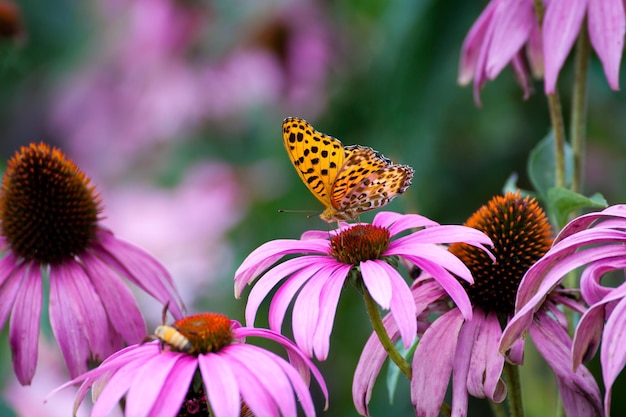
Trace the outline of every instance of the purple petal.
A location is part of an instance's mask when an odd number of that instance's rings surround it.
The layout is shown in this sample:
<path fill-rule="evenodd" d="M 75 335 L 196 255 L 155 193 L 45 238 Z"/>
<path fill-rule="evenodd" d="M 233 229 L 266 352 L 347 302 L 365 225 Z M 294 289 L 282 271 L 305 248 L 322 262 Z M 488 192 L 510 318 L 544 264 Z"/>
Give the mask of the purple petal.
<path fill-rule="evenodd" d="M 543 45 L 541 31 L 539 26 L 534 26 L 529 37 L 526 50 L 528 60 L 533 77 L 540 79 L 544 77 L 544 68 Z"/>
<path fill-rule="evenodd" d="M 501 379 L 502 372 L 504 365 L 504 356 L 498 352 L 498 346 L 502 331 L 496 314 L 481 315 L 478 319 L 479 325 L 475 341 L 473 345 L 471 365 L 470 366 L 470 377 L 468 380 L 468 390 L 472 395 L 482 398 L 486 397 L 497 403 L 502 402 L 506 395 L 506 387 Z M 476 320 L 477 311 L 472 321 Z"/>
<path fill-rule="evenodd" d="M 459 333 L 453 367 L 452 382 L 452 415 L 457 416 L 466 416 L 468 407 L 468 390 L 471 390 L 470 371 L 470 364 L 472 360 L 472 353 L 475 340 L 481 323 L 475 314 L 471 320 L 466 322 L 461 328 Z M 482 313 L 477 312 L 480 318 Z"/>
<path fill-rule="evenodd" d="M 356 410 L 362 415 L 369 416 L 368 405 L 370 401 L 373 388 L 381 368 L 387 359 L 387 355 L 378 338 L 376 333 L 372 333 L 365 345 L 362 352 L 354 374 L 352 390 L 353 400 Z M 383 318 L 383 324 L 391 340 L 395 343 L 399 338 L 399 332 L 395 323 L 390 314 Z"/>
<path fill-rule="evenodd" d="M 168 303 L 168 308 L 174 318 L 179 319 L 183 317 L 185 308 L 169 273 L 159 262 L 146 252 L 138 247 L 116 237 L 110 232 L 99 230 L 98 235 L 99 245 L 94 245 L 92 252 L 130 281 L 159 301 L 164 305 Z"/>
<path fill-rule="evenodd" d="M 461 85 L 466 85 L 470 83 L 475 76 L 481 51 L 486 49 L 484 43 L 491 37 L 487 37 L 488 31 L 491 26 L 492 21 L 495 10 L 499 2 L 491 0 L 472 26 L 465 39 L 462 46 L 458 82 Z"/>
<path fill-rule="evenodd" d="M 515 1 L 501 2 L 494 15 L 494 23 L 493 36 L 486 65 L 486 74 L 488 78 L 494 79 L 501 71 L 518 53 L 527 41 L 533 28 L 537 23 L 532 1 L 529 0 L 525 1 Z"/>
<path fill-rule="evenodd" d="M 592 415 L 595 411 L 600 415 L 602 409 L 599 389 L 593 376 L 584 366 L 580 366 L 576 371 L 572 371 L 571 348 L 571 341 L 566 331 L 549 317 L 544 311 L 538 311 L 536 320 L 530 327 L 530 333 L 534 343 L 540 353 L 555 373 L 565 409 L 567 415 Z"/>
<path fill-rule="evenodd" d="M 198 367 L 198 361 L 194 357 L 186 355 L 179 355 L 178 359 L 170 372 L 163 381 L 161 390 L 154 403 L 149 415 L 168 416 L 166 415 L 176 416 L 184 403 L 185 398 L 189 389 L 184 387 L 190 387 L 195 373 Z"/>
<path fill-rule="evenodd" d="M 459 333 L 464 321 L 464 317 L 456 308 L 440 317 L 426 330 L 414 354 L 412 367 L 413 373 L 411 384 L 411 399 L 416 408 L 417 415 L 427 417 L 437 417 L 447 389 L 454 361 Z"/>
<path fill-rule="evenodd" d="M 416 316 L 420 315 L 432 305 L 436 301 L 446 296 L 447 294 L 438 282 L 431 278 L 424 281 L 417 281 L 412 285 L 411 290 L 416 308 Z"/>
<path fill-rule="evenodd" d="M 36 264 L 32 264 L 24 276 L 21 285 L 15 299 L 10 320 L 10 328 L 9 337 L 13 360 L 14 371 L 21 385 L 30 385 L 36 369 L 38 347 L 40 319 L 43 300 L 42 289 L 42 279 L 40 267 Z"/>
<path fill-rule="evenodd" d="M 267 242 L 256 249 L 243 261 L 235 273 L 235 297 L 239 298 L 244 287 L 251 281 L 257 277 L 270 266 L 285 255 L 300 253 L 315 253 L 325 255 L 329 253 L 330 247 L 329 241 L 320 239 L 300 240 L 283 239 Z"/>
<path fill-rule="evenodd" d="M 419 258 L 423 260 L 443 267 L 468 282 L 473 283 L 471 272 L 463 262 L 445 248 L 441 246 L 430 244 L 414 244 L 416 243 L 407 244 L 407 240 L 399 239 L 393 242 L 385 253 L 385 256 L 399 256 L 411 260 Z"/>
<path fill-rule="evenodd" d="M 111 323 L 117 324 L 115 330 L 121 334 L 124 341 L 130 344 L 139 342 L 147 333 L 146 324 L 137 303 L 135 298 L 129 288 L 121 281 L 120 277 L 98 258 L 89 254 L 84 254 L 81 257 L 91 283 L 94 287 L 102 302 Z"/>
<path fill-rule="evenodd" d="M 35 264 L 22 262 L 18 265 L 17 260 L 11 253 L 4 258 L 0 262 L 0 330 L 4 327 L 5 322 L 13 306 L 15 298 L 20 287 L 27 267 Z"/>
<path fill-rule="evenodd" d="M 610 399 L 612 386 L 618 376 L 623 369 L 626 363 L 626 335 L 624 331 L 626 328 L 626 298 L 623 298 L 616 306 L 606 322 L 602 339 L 601 356 L 600 355 L 602 366 L 604 383 L 606 390 L 605 396 L 606 412 L 608 416 L 610 409 Z"/>
<path fill-rule="evenodd" d="M 602 277 L 607 273 L 612 271 L 626 268 L 626 258 L 618 258 L 614 259 L 600 260 L 586 267 L 581 275 L 580 284 L 580 289 L 584 300 L 589 304 L 594 304 L 601 301 L 603 299 L 610 293 L 616 289 L 612 287 L 602 286 L 601 281 Z"/>
<path fill-rule="evenodd" d="M 605 312 L 604 303 L 592 306 L 581 318 L 576 328 L 574 338 L 572 351 L 573 363 L 573 369 L 577 369 L 580 364 L 589 360 L 595 355 L 600 344 L 604 322 Z"/>
<path fill-rule="evenodd" d="M 527 99 L 530 97 L 532 87 L 527 68 L 522 56 L 522 52 L 518 52 L 513 58 L 511 62 L 512 67 L 518 84 L 522 87 L 524 93 L 523 97 L 525 101 Z"/>
<path fill-rule="evenodd" d="M 209 354 L 198 356 L 198 362 L 199 366 L 207 393 L 207 399 L 216 417 L 239 417 L 241 409 L 240 395 L 236 377 L 234 375 L 227 358 L 223 358 L 220 354 L 209 353 Z"/>
<path fill-rule="evenodd" d="M 300 269 L 303 269 L 301 274 L 297 276 L 302 277 L 299 281 L 305 278 L 301 276 L 309 276 L 313 274 L 322 266 L 319 266 L 330 259 L 328 257 L 312 256 L 303 256 L 305 257 L 294 258 L 276 266 L 270 270 L 262 277 L 258 281 L 254 286 L 248 297 L 246 308 L 246 323 L 249 327 L 254 325 L 254 319 L 260 305 L 268 294 L 279 282 Z M 294 279 L 291 276 L 289 280 Z"/>
<path fill-rule="evenodd" d="M 300 405 L 304 411 L 307 417 L 315 417 L 316 413 L 312 398 L 307 386 L 298 373 L 291 365 L 282 360 L 277 360 L 276 362 L 286 376 L 288 377 L 293 389 L 296 393 Z"/>
<path fill-rule="evenodd" d="M 626 21 L 623 0 L 588 0 L 588 27 L 590 40 L 603 65 L 604 71 L 610 86 L 614 90 L 619 90 L 619 71 L 624 45 L 624 37 L 626 30 Z"/>
<path fill-rule="evenodd" d="M 543 37 L 545 68 L 545 90 L 546 94 L 551 94 L 555 92 L 556 82 L 559 73 L 579 33 L 586 9 L 587 4 L 587 0 L 551 0 L 546 7 L 543 23 Z"/>

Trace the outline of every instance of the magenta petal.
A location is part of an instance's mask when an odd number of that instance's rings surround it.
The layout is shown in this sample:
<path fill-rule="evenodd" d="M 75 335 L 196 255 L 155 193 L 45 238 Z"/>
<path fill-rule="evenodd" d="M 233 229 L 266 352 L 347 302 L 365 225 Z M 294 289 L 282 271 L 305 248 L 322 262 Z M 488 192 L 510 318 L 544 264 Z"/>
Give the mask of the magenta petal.
<path fill-rule="evenodd" d="M 387 228 L 389 231 L 391 236 L 394 236 L 406 230 L 425 227 L 438 226 L 440 225 L 438 223 L 418 214 L 401 214 L 393 212 L 381 212 L 377 214 L 372 222 L 372 225 Z"/>
<path fill-rule="evenodd" d="M 530 333 L 534 343 L 540 353 L 553 370 L 556 375 L 565 410 L 567 415 L 579 415 L 583 416 L 592 415 L 596 412 L 600 414 L 602 409 L 599 389 L 593 375 L 582 365 L 574 372 L 572 368 L 571 352 L 571 341 L 566 331 L 549 317 L 544 311 L 538 311 L 537 318 L 530 327 Z"/>
<path fill-rule="evenodd" d="M 605 313 L 604 308 L 604 304 L 597 304 L 589 308 L 581 318 L 576 328 L 574 338 L 572 351 L 573 363 L 573 369 L 577 369 L 580 364 L 589 360 L 594 356 L 600 344 L 604 322 Z"/>
<path fill-rule="evenodd" d="M 199 366 L 207 393 L 207 398 L 216 417 L 240 417 L 241 407 L 239 389 L 236 378 L 231 369 L 228 360 L 224 358 L 219 354 L 210 353 L 205 355 L 199 355 L 198 360 Z"/>
<path fill-rule="evenodd" d="M 419 343 L 414 354 L 412 367 L 413 371 L 411 383 L 411 399 L 416 408 L 417 415 L 425 417 L 437 417 L 447 389 L 455 357 L 458 336 L 464 321 L 464 317 L 457 309 L 453 309 L 440 317 L 427 329 Z"/>
<path fill-rule="evenodd" d="M 530 35 L 532 29 L 537 23 L 532 1 L 526 0 L 524 1 L 516 1 L 500 2 L 501 7 L 498 7 L 494 16 L 494 31 L 486 66 L 486 74 L 488 78 L 494 79 L 501 71 L 513 58 L 520 50 L 527 41 Z"/>
<path fill-rule="evenodd" d="M 20 385 L 30 385 L 36 369 L 38 347 L 40 319 L 43 300 L 41 271 L 38 265 L 32 263 L 25 275 L 14 302 L 10 322 L 10 332 L 9 336 L 13 359 L 13 366 Z"/>
<path fill-rule="evenodd" d="M 623 370 L 626 363 L 626 335 L 624 331 L 626 328 L 626 298 L 623 298 L 616 306 L 607 321 L 604 330 L 604 334 L 602 339 L 601 356 L 600 355 L 602 366 L 604 383 L 606 388 L 605 401 L 608 407 L 610 399 L 612 386 L 620 372 Z M 606 408 L 606 412 L 608 416 L 610 408 Z"/>
<path fill-rule="evenodd" d="M 415 339 L 417 333 L 416 306 L 411 291 L 406 282 L 396 270 L 386 263 L 380 263 L 386 271 L 386 275 L 390 278 L 390 282 L 392 286 L 391 312 L 400 332 L 405 349 L 409 348 Z"/>
<path fill-rule="evenodd" d="M 389 309 L 392 297 L 392 286 L 390 281 L 388 278 L 388 270 L 382 265 L 385 263 L 369 260 L 360 264 L 362 278 L 364 283 L 373 299 L 384 309 Z M 414 316 L 414 315 L 410 316 L 411 320 Z"/>
<path fill-rule="evenodd" d="M 454 361 L 452 379 L 452 416 L 463 416 L 467 415 L 468 401 L 468 391 L 471 392 L 471 382 L 468 378 L 470 377 L 470 364 L 472 360 L 472 353 L 477 334 L 481 324 L 482 313 L 477 312 L 473 317 L 471 321 L 466 321 L 460 330 L 456 350 Z"/>
<path fill-rule="evenodd" d="M 476 339 L 472 355 L 472 362 L 470 368 L 470 375 L 474 376 L 473 381 L 479 383 L 481 396 L 486 397 L 497 403 L 502 402 L 506 396 L 506 387 L 501 379 L 505 359 L 503 355 L 498 352 L 499 342 L 502 332 L 498 319 L 496 314 L 491 313 L 482 318 L 483 321 Z M 478 358 L 478 351 L 482 355 L 482 359 Z"/>
<path fill-rule="evenodd" d="M 11 253 L 4 258 L 0 262 L 0 330 L 4 327 L 5 322 L 13 306 L 15 298 L 20 287 L 27 267 L 31 263 L 23 263 L 17 264 L 18 261 Z"/>
<path fill-rule="evenodd" d="M 302 272 L 297 275 L 303 277 L 305 276 L 309 277 L 317 271 L 320 267 L 318 265 L 327 260 L 327 257 L 312 256 L 310 257 L 302 257 L 290 259 L 283 263 L 278 265 L 267 272 L 264 276 L 259 279 L 250 292 L 246 306 L 246 324 L 253 327 L 255 317 L 259 307 L 262 302 L 272 289 L 281 281 L 302 268 Z M 287 279 L 290 281 L 295 278 L 293 276 Z"/>
<path fill-rule="evenodd" d="M 551 0 L 546 7 L 543 23 L 543 35 L 545 75 L 545 90 L 546 94 L 551 94 L 555 92 L 556 82 L 559 73 L 579 33 L 582 21 L 584 17 L 587 5 L 587 0 Z"/>
<path fill-rule="evenodd" d="M 499 2 L 491 0 L 472 26 L 465 39 L 462 45 L 458 79 L 459 85 L 466 85 L 470 83 L 475 76 L 477 64 L 479 59 L 480 51 L 485 48 L 484 46 L 487 36 L 487 32 L 492 22 L 495 10 Z"/>
<path fill-rule="evenodd" d="M 352 390 L 353 401 L 357 412 L 362 415 L 369 416 L 368 406 L 374 385 L 380 371 L 387 358 L 387 355 L 378 338 L 376 333 L 372 333 L 365 345 L 362 352 L 354 374 Z M 392 342 L 396 342 L 399 337 L 399 332 L 395 323 L 390 314 L 383 318 L 383 324 Z"/>
<path fill-rule="evenodd" d="M 150 412 L 150 416 L 154 415 L 165 416 L 169 415 L 176 416 L 180 410 L 183 403 L 188 392 L 188 388 L 184 387 L 190 387 L 195 373 L 198 367 L 198 362 L 196 358 L 186 355 L 179 355 L 178 359 L 169 374 L 165 379 L 162 385 L 160 393 L 157 397 Z"/>
<path fill-rule="evenodd" d="M 624 37 L 626 30 L 626 21 L 623 0 L 589 0 L 588 13 L 588 24 L 590 40 L 603 65 L 604 71 L 610 86 L 615 90 L 619 90 L 619 71 L 624 45 Z"/>
<path fill-rule="evenodd" d="M 351 267 L 347 265 L 344 267 L 338 268 L 330 275 L 321 292 L 320 297 L 320 312 L 313 340 L 313 350 L 316 357 L 320 360 L 326 360 L 329 351 L 330 337 L 333 326 L 336 311 L 340 295 L 344 285 L 346 278 Z"/>
<path fill-rule="evenodd" d="M 586 267 L 581 275 L 580 284 L 580 289 L 584 300 L 590 305 L 601 301 L 609 294 L 616 289 L 612 287 L 602 286 L 601 281 L 602 277 L 607 273 L 614 270 L 626 269 L 626 258 L 609 258 L 611 259 L 601 260 L 596 262 Z M 620 286 L 624 286 L 623 282 Z"/>
<path fill-rule="evenodd" d="M 156 401 L 166 380 L 180 355 L 155 355 L 147 361 L 146 361 L 134 378 L 126 397 L 125 414 L 130 416 L 143 417 L 148 416 L 153 405 Z M 168 416 L 167 414 L 161 414 L 165 417 L 172 417 L 177 414 L 173 413 Z M 185 387 L 179 387 L 179 389 L 184 391 Z M 180 410 L 180 403 L 178 408 Z"/>

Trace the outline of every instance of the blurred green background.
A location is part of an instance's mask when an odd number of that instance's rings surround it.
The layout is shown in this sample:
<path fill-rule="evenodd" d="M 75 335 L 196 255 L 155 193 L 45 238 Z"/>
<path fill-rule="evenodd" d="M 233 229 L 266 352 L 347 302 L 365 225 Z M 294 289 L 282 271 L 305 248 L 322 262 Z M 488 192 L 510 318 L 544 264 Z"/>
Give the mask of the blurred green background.
<path fill-rule="evenodd" d="M 509 176 L 517 172 L 521 188 L 529 188 L 525 162 L 532 147 L 549 132 L 549 115 L 541 81 L 534 82 L 534 93 L 526 101 L 509 67 L 482 91 L 482 109 L 474 104 L 471 86 L 463 88 L 456 83 L 461 45 L 469 28 L 485 6 L 486 1 L 448 2 L 425 0 L 268 1 L 194 0 L 61 0 L 52 4 L 30 0 L 19 0 L 22 28 L 16 35 L 3 39 L 0 48 L 0 152 L 3 160 L 31 141 L 45 141 L 62 148 L 94 181 L 102 194 L 107 218 L 117 235 L 130 238 L 149 228 L 161 247 L 138 242 L 152 252 L 176 255 L 162 260 L 182 286 L 189 285 L 188 311 L 217 310 L 243 322 L 245 302 L 232 297 L 233 274 L 239 264 L 256 246 L 276 238 L 296 238 L 307 229 L 327 229 L 315 214 L 278 213 L 278 209 L 321 211 L 322 207 L 301 182 L 289 162 L 281 140 L 281 121 L 288 116 L 298 116 L 345 143 L 371 146 L 397 162 L 411 165 L 416 173 L 410 190 L 391 204 L 388 209 L 422 214 L 442 223 L 461 223 L 500 190 Z M 595 55 L 590 65 L 585 193 L 601 192 L 610 204 L 625 202 L 626 104 L 622 93 L 610 91 Z M 331 392 L 329 416 L 356 416 L 351 397 L 352 374 L 370 330 L 364 306 L 355 290 L 347 288 L 340 301 L 328 360 L 320 365 Z M 555 408 L 553 377 L 530 350 L 524 377 L 528 416 L 550 416 Z M 412 415 L 407 384 L 402 381 L 392 406 L 388 404 L 383 373 L 374 392 L 371 409 L 374 416 Z M 170 207 L 145 220 L 143 209 L 127 196 L 143 196 L 146 190 L 163 194 Z M 207 218 L 207 237 L 179 238 L 172 235 L 196 227 L 179 221 L 198 208 L 197 227 Z M 190 189 L 188 198 L 176 193 L 194 168 L 208 164 L 213 168 Z M 558 80 L 567 121 L 572 78 L 569 61 Z M 199 278 L 188 284 L 189 269 L 170 266 L 182 256 L 195 266 Z M 7 340 L 2 340 L 1 374 L 11 377 Z M 147 303 L 145 314 L 151 325 L 160 322 L 160 307 Z M 481 401 L 471 400 L 470 416 L 484 416 L 489 407 Z M 228 179 L 228 206 L 219 194 L 210 194 L 225 184 Z M 626 412 L 617 394 L 613 402 L 613 415 Z M 266 326 L 267 302 L 258 316 L 257 326 Z M 217 259 L 205 264 L 203 257 Z"/>

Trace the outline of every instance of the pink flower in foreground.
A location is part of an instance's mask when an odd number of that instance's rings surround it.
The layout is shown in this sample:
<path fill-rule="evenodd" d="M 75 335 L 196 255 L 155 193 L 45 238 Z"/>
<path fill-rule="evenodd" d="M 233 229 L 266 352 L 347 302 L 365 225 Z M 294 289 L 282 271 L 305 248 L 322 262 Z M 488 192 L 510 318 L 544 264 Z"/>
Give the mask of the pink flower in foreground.
<path fill-rule="evenodd" d="M 474 80 L 474 96 L 476 103 L 480 103 L 479 91 L 488 80 L 493 80 L 505 66 L 511 63 L 527 97 L 530 90 L 526 60 L 528 60 L 535 76 L 544 75 L 544 87 L 547 94 L 554 93 L 558 75 L 578 36 L 585 16 L 587 16 L 589 36 L 592 45 L 603 65 L 605 74 L 611 88 L 615 90 L 619 90 L 619 68 L 623 51 L 626 22 L 623 0 L 556 0 L 546 1 L 545 13 L 540 31 L 533 0 L 520 0 L 513 2 L 506 0 L 492 0 L 474 24 L 465 39 L 462 49 L 459 76 L 459 83 L 464 85 Z"/>
<path fill-rule="evenodd" d="M 315 416 L 315 408 L 307 385 L 312 371 L 328 403 L 327 387 L 320 373 L 308 358 L 301 353 L 293 343 L 281 335 L 266 329 L 243 328 L 237 323 L 220 314 L 205 313 L 183 318 L 171 326 L 159 326 L 154 334 L 159 334 L 160 341 L 130 346 L 112 355 L 98 367 L 68 382 L 56 390 L 81 382 L 74 409 L 81 404 L 91 386 L 95 402 L 91 416 L 105 416 L 125 397 L 125 416 L 158 415 L 164 417 L 183 415 L 208 415 L 209 408 L 215 417 L 240 417 L 244 406 L 256 416 L 297 417 L 296 397 L 307 417 Z M 261 337 L 278 343 L 287 350 L 290 362 L 271 352 L 245 342 L 245 337 Z"/>
<path fill-rule="evenodd" d="M 397 257 L 413 263 L 431 274 L 459 305 L 460 310 L 465 317 L 471 318 L 471 307 L 466 293 L 454 274 L 472 283 L 471 274 L 462 262 L 440 245 L 444 243 L 462 242 L 482 248 L 491 242 L 485 235 L 473 229 L 460 226 L 443 226 L 422 216 L 414 214 L 403 215 L 391 212 L 381 212 L 376 215 L 371 225 L 360 223 L 343 226 L 333 231 L 306 231 L 300 240 L 277 240 L 265 243 L 247 257 L 235 274 L 235 297 L 240 297 L 243 288 L 265 272 L 250 292 L 246 309 L 246 323 L 252 327 L 259 304 L 280 281 L 285 280 L 274 296 L 270 307 L 269 322 L 273 330 L 280 331 L 286 309 L 299 290 L 293 309 L 293 332 L 296 343 L 310 356 L 323 360 L 327 357 L 336 308 L 342 288 L 349 277 L 356 277 L 358 286 L 362 285 L 383 309 L 389 309 L 397 323 L 405 346 L 410 347 L 416 333 L 415 306 L 408 284 L 392 265 Z M 305 253 L 306 255 L 293 258 L 266 270 L 285 255 Z M 420 230 L 392 240 L 397 235 L 414 227 Z"/>
<path fill-rule="evenodd" d="M 494 243 L 492 251 L 496 259 L 496 263 L 484 252 L 462 243 L 451 245 L 450 250 L 468 266 L 474 278 L 473 285 L 460 281 L 466 289 L 472 304 L 473 316 L 465 317 L 457 306 L 450 308 L 446 292 L 427 274 L 421 275 L 412 287 L 420 339 L 413 356 L 412 366 L 411 397 L 418 416 L 437 416 L 452 377 L 452 416 L 463 416 L 467 414 L 468 394 L 500 403 L 506 397 L 507 389 L 501 378 L 505 360 L 519 364 L 523 356 L 523 342 L 515 343 L 506 356 L 498 351 L 502 331 L 500 322 L 506 322 L 513 314 L 514 302 L 518 284 L 529 267 L 548 250 L 551 240 L 551 231 L 545 215 L 535 200 L 511 193 L 503 197 L 496 197 L 471 216 L 465 224 L 484 232 Z M 590 416 L 590 410 L 600 409 L 599 390 L 590 373 L 583 366 L 576 372 L 564 365 L 571 343 L 565 330 L 544 312 L 535 324 L 531 334 L 539 351 L 555 372 L 566 407 L 568 416 Z M 376 336 L 372 335 L 364 348 L 355 372 L 353 384 L 353 398 L 357 411 L 363 415 L 369 415 L 368 406 L 374 384 L 387 356 Z M 394 343 L 400 336 L 395 318 L 388 315 L 382 321 Z M 562 321 L 565 315 L 555 306 L 558 300 L 571 304 L 566 296 L 552 301 L 550 313 Z"/>
<path fill-rule="evenodd" d="M 87 371 L 90 360 L 102 360 L 127 343 L 135 343 L 146 335 L 145 323 L 134 297 L 122 278 L 124 277 L 164 304 L 169 303 L 175 316 L 181 317 L 183 307 L 168 272 L 154 259 L 141 249 L 119 239 L 98 224 L 102 205 L 88 178 L 58 149 L 52 149 L 43 143 L 22 148 L 9 162 L 3 178 L 0 200 L 0 247 L 6 254 L 0 262 L 0 329 L 10 315 L 9 335 L 15 373 L 21 385 L 29 385 L 36 370 L 40 318 L 43 301 L 43 278 L 49 277 L 49 313 L 52 330 L 62 352 L 71 376 Z"/>
<path fill-rule="evenodd" d="M 567 366 L 582 369 L 581 363 L 593 358 L 602 340 L 600 357 L 606 389 L 604 403 L 605 415 L 609 417 L 612 385 L 626 363 L 626 336 L 625 332 L 626 284 L 623 283 L 614 288 L 601 285 L 601 278 L 615 269 L 623 274 L 626 267 L 626 205 L 617 205 L 608 208 L 601 212 L 583 215 L 569 223 L 557 237 L 553 246 L 547 254 L 528 271 L 521 284 L 516 306 L 517 313 L 505 330 L 501 349 L 506 349 L 512 341 L 520 337 L 529 326 L 532 330 L 534 312 L 543 308 L 546 296 L 557 286 L 568 273 L 580 267 L 585 267 L 581 277 L 581 290 L 584 300 L 591 306 L 583 315 L 576 329 L 571 355 L 567 355 Z"/>

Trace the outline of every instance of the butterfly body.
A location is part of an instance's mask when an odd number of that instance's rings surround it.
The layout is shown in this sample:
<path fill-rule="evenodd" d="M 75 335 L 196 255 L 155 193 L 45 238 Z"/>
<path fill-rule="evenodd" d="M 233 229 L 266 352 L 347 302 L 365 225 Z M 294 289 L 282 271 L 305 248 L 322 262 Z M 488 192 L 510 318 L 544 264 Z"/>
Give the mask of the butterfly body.
<path fill-rule="evenodd" d="M 301 179 L 313 194 L 326 208 L 320 215 L 321 219 L 329 223 L 354 219 L 361 213 L 384 206 L 407 189 L 413 176 L 413 169 L 406 165 L 395 164 L 390 160 L 371 148 L 358 145 L 344 146 L 338 139 L 317 131 L 303 119 L 295 118 L 286 118 L 283 123 L 283 139 L 288 154 Z"/>

